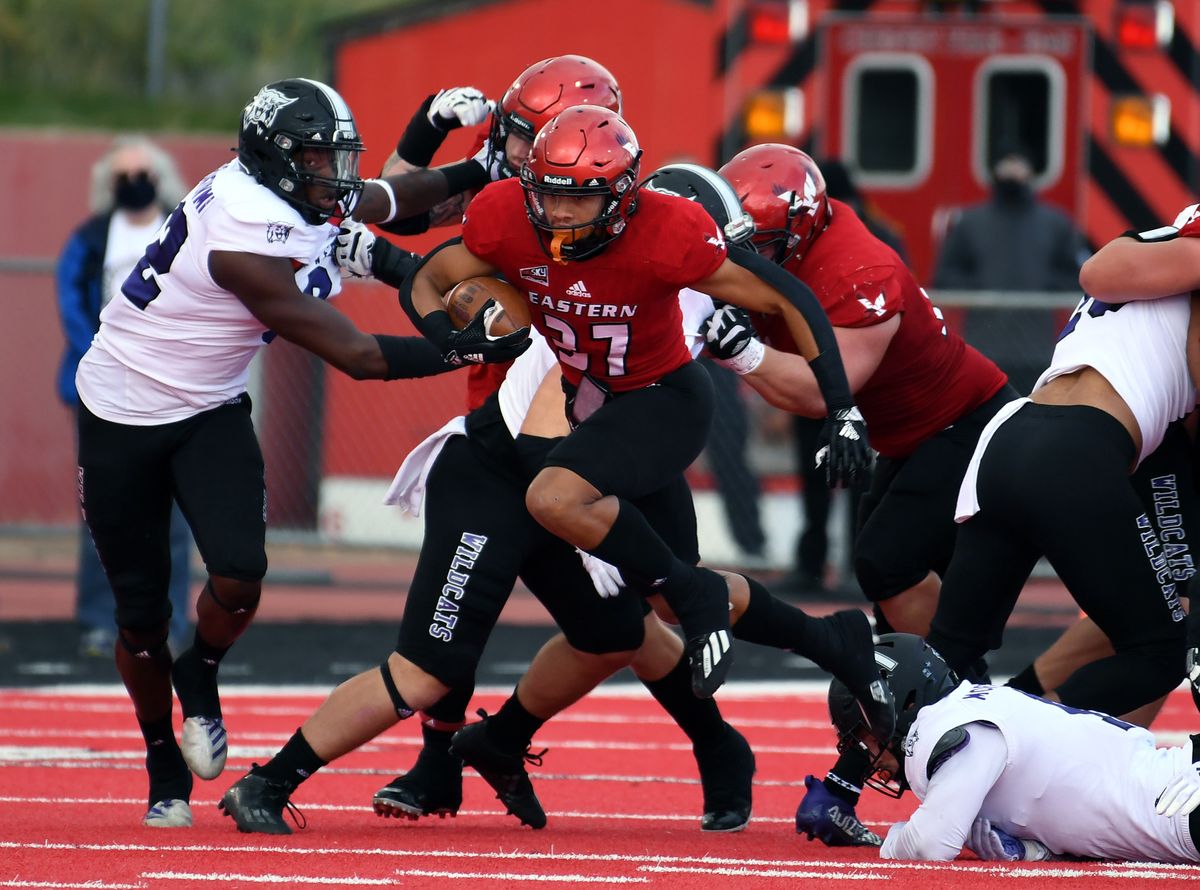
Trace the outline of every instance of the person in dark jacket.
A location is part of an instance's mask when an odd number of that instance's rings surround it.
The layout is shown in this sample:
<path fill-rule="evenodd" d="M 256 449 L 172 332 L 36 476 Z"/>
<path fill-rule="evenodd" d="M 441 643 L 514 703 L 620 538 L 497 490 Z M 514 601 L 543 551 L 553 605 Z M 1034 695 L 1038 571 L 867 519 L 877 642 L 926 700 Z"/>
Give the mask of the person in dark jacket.
<path fill-rule="evenodd" d="M 56 271 L 57 299 L 66 344 L 57 375 L 57 391 L 62 402 L 74 411 L 79 404 L 75 384 L 76 368 L 98 329 L 100 310 L 112 298 L 185 190 L 173 160 L 161 148 L 141 136 L 119 136 L 91 170 L 90 206 L 93 212 L 69 237 L 58 259 Z M 80 629 L 80 655 L 109 658 L 115 641 L 114 599 L 88 531 L 81 525 L 77 585 L 76 614 Z M 170 543 L 172 567 L 169 593 L 173 609 L 170 632 L 173 641 L 186 641 L 189 625 L 189 582 L 192 536 L 177 506 L 172 515 Z"/>

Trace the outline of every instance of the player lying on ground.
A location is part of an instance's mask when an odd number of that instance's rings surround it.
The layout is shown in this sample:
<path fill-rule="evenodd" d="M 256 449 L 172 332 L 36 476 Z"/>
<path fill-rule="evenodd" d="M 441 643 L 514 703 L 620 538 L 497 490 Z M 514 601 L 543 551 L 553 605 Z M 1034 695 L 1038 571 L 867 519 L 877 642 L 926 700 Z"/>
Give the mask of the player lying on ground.
<path fill-rule="evenodd" d="M 910 819 L 891 826 L 881 848 L 882 859 L 952 860 L 966 847 L 983 860 L 1034 861 L 1065 857 L 1186 863 L 1200 862 L 1200 778 L 1197 773 L 1200 735 L 1187 747 L 1157 748 L 1152 733 L 1099 712 L 1078 710 L 1006 687 L 961 682 L 932 648 L 913 635 L 881 635 L 875 654 L 881 677 L 890 685 L 900 709 L 894 734 L 881 740 L 865 726 L 848 691 L 837 680 L 831 684 L 828 703 L 841 748 L 858 747 L 870 761 L 870 786 L 896 798 L 910 788 L 922 802 Z"/>

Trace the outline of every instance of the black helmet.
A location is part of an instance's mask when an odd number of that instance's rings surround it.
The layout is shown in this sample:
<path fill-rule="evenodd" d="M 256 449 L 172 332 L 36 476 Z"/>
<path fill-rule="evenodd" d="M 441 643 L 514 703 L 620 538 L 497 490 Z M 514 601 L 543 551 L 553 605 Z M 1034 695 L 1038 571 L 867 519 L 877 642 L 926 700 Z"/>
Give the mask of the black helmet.
<path fill-rule="evenodd" d="M 736 193 L 731 185 L 717 172 L 705 167 L 688 163 L 679 163 L 663 166 L 653 173 L 643 182 L 642 187 L 649 190 L 677 195 L 699 203 L 718 224 L 730 246 L 750 246 L 749 241 L 755 230 L 753 219 L 742 208 Z"/>
<path fill-rule="evenodd" d="M 941 699 L 958 685 L 958 678 L 938 653 L 920 637 L 909 634 L 892 633 L 881 635 L 875 648 L 875 660 L 883 680 L 891 689 L 895 697 L 896 716 L 895 727 L 889 739 L 875 739 L 882 745 L 871 761 L 872 772 L 866 784 L 889 796 L 899 797 L 908 786 L 904 773 L 904 741 L 920 709 Z M 869 750 L 861 736 L 871 733 L 861 708 L 850 690 L 840 681 L 835 679 L 830 686 L 828 699 L 831 719 L 838 732 L 838 750 L 843 751 L 852 746 Z M 900 765 L 899 775 L 877 778 L 875 774 L 878 761 L 884 750 L 892 754 Z"/>
<path fill-rule="evenodd" d="M 340 95 L 326 84 L 303 78 L 289 78 L 262 87 L 243 111 L 237 154 L 242 165 L 257 181 L 296 208 L 310 225 L 325 222 L 339 208 L 320 206 L 311 202 L 307 193 L 309 184 L 337 190 L 344 211 L 348 199 L 363 188 L 358 172 L 358 157 L 364 148 L 349 108 Z M 306 148 L 326 149 L 332 153 L 333 176 L 328 176 L 307 172 L 296 165 L 297 153 Z"/>

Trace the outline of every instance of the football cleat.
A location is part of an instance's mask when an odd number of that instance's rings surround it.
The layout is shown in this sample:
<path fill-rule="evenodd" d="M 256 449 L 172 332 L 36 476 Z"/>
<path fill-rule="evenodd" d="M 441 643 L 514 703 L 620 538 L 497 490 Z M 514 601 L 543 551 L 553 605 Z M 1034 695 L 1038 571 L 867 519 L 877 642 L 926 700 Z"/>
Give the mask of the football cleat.
<path fill-rule="evenodd" d="M 150 807 L 143 818 L 143 824 L 148 827 L 161 828 L 192 827 L 193 817 L 188 801 L 176 798 L 159 800 Z"/>
<path fill-rule="evenodd" d="M 1189 686 L 1195 707 L 1200 711 L 1200 647 L 1188 648 L 1186 655 L 1186 669 Z"/>
<path fill-rule="evenodd" d="M 301 828 L 306 827 L 306 821 L 299 809 L 292 804 L 289 798 L 293 788 L 283 783 L 270 780 L 252 770 L 229 789 L 218 804 L 218 809 L 233 818 L 240 832 L 279 835 L 291 834 L 292 830 L 283 819 L 283 810 L 287 809 L 296 825 Z"/>
<path fill-rule="evenodd" d="M 798 807 L 795 820 L 797 833 L 806 835 L 809 840 L 818 839 L 829 847 L 848 846 L 882 846 L 882 838 L 868 829 L 856 816 L 853 805 L 835 796 L 815 777 L 808 775 L 805 779 L 806 794 Z"/>
<path fill-rule="evenodd" d="M 486 729 L 487 714 L 480 709 L 482 721 L 467 725 L 454 734 L 450 748 L 451 753 L 476 770 L 493 789 L 497 797 L 507 807 L 507 812 L 535 830 L 544 828 L 547 823 L 546 814 L 537 797 L 525 768 L 526 762 L 540 767 L 546 750 L 533 754 L 527 750 L 520 754 L 511 754 L 498 749 L 488 736 Z"/>
<path fill-rule="evenodd" d="M 881 680 L 879 668 L 875 660 L 874 637 L 870 622 L 865 613 L 856 609 L 846 609 L 817 620 L 827 624 L 830 649 L 826 652 L 811 652 L 796 650 L 800 654 L 813 660 L 817 665 L 837 678 L 850 690 L 861 707 L 870 729 L 877 738 L 891 739 L 895 725 L 895 707 L 894 696 L 889 686 Z"/>
<path fill-rule="evenodd" d="M 227 757 L 227 734 L 224 726 L 216 683 L 216 669 L 202 663 L 194 648 L 185 651 L 172 665 L 172 681 L 184 716 L 181 747 L 184 759 L 194 774 L 203 779 L 210 780 L 216 778 L 224 769 Z"/>
<path fill-rule="evenodd" d="M 702 832 L 735 832 L 743 830 L 751 820 L 752 780 L 756 768 L 755 757 L 746 739 L 733 727 L 726 722 L 722 732 L 711 742 L 705 741 L 693 745 L 703 791 L 703 814 L 700 825 Z"/>
<path fill-rule="evenodd" d="M 422 749 L 413 768 L 376 792 L 373 798 L 374 811 L 378 816 L 417 819 L 422 816 L 437 815 L 442 818 L 456 815 L 462 803 L 462 761 L 453 755 Z"/>
<path fill-rule="evenodd" d="M 185 761 L 194 774 L 203 779 L 210 780 L 220 775 L 226 763 L 227 755 L 227 735 L 222 718 L 189 717 L 184 719 L 180 747 Z"/>
<path fill-rule="evenodd" d="M 699 698 L 711 698 L 726 679 L 733 662 L 733 654 L 731 650 L 731 638 L 728 630 L 718 630 L 689 639 L 685 647 L 685 651 L 691 671 L 691 682 L 694 695 Z"/>

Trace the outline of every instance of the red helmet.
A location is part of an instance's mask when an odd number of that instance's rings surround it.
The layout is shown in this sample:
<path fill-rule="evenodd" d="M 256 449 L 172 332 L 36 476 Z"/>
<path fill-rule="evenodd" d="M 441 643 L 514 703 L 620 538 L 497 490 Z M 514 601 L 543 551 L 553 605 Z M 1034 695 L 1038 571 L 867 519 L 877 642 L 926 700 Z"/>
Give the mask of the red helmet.
<path fill-rule="evenodd" d="M 620 90 L 616 80 L 608 70 L 590 58 L 578 55 L 564 55 L 541 60 L 523 71 L 505 93 L 493 118 L 491 140 L 493 148 L 500 149 L 509 133 L 517 133 L 531 141 L 550 120 L 568 107 L 579 105 L 596 105 L 620 113 L 622 109 Z M 506 168 L 506 175 L 515 175 L 517 171 Z"/>
<path fill-rule="evenodd" d="M 795 147 L 779 144 L 762 144 L 743 150 L 718 171 L 734 188 L 744 209 L 754 220 L 757 231 L 752 241 L 758 250 L 782 266 L 794 259 L 800 260 L 831 219 L 824 179 L 819 168 L 810 156 Z"/>
<path fill-rule="evenodd" d="M 641 153 L 633 129 L 615 112 L 603 107 L 583 105 L 570 108 L 555 117 L 538 132 L 521 174 L 528 216 L 535 227 L 548 235 L 547 253 L 558 262 L 591 256 L 622 232 L 635 209 Z M 574 197 L 602 196 L 604 200 L 597 215 L 587 222 L 569 226 L 554 226 L 546 215 L 544 198 L 551 195 Z"/>

